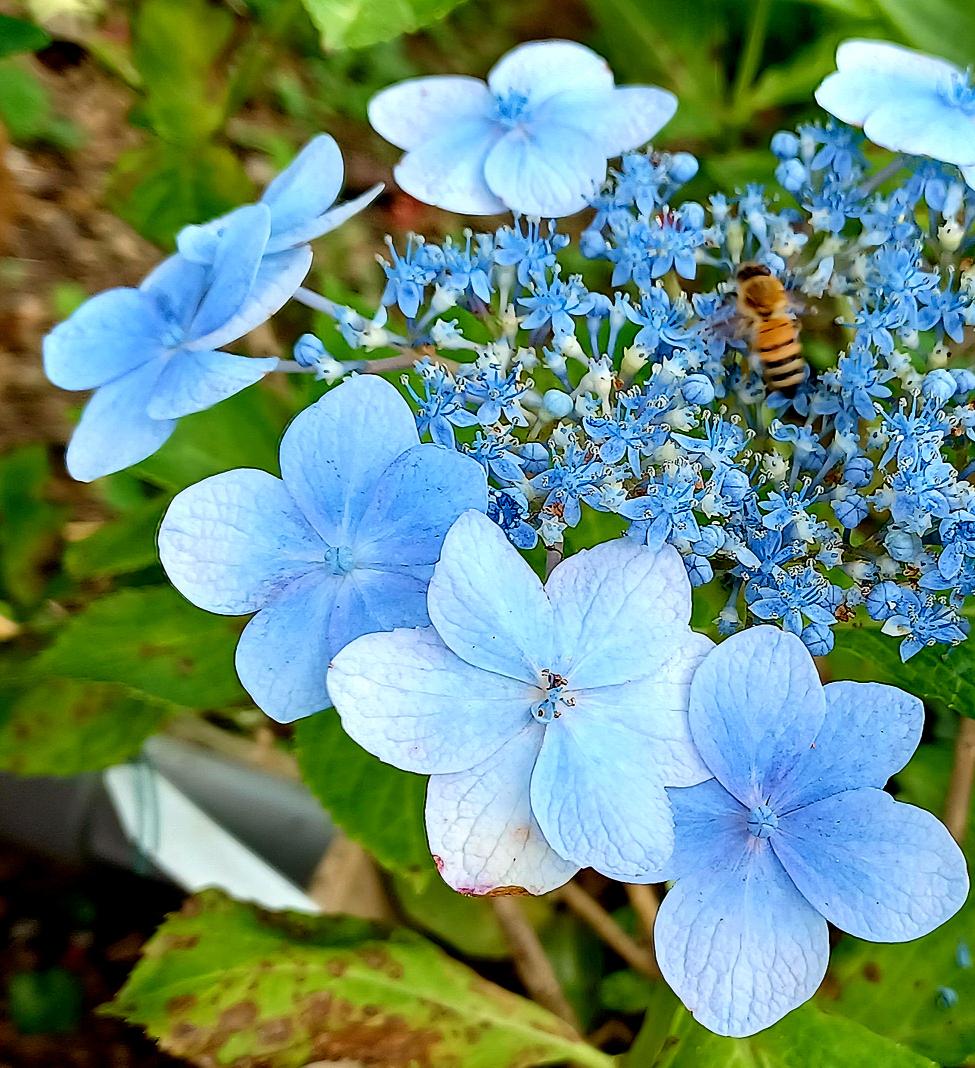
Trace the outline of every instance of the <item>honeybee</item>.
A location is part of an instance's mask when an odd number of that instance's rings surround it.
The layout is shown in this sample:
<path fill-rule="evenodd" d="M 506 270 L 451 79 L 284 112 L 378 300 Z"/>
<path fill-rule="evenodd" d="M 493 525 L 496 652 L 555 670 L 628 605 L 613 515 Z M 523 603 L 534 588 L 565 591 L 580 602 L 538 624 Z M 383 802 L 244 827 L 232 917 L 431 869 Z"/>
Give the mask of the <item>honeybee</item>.
<path fill-rule="evenodd" d="M 742 264 L 737 273 L 738 292 L 736 308 L 750 330 L 753 350 L 761 364 L 763 377 L 767 388 L 791 396 L 806 376 L 806 365 L 798 338 L 799 325 L 790 312 L 787 293 L 781 281 L 772 274 L 768 267 L 753 263 Z"/>

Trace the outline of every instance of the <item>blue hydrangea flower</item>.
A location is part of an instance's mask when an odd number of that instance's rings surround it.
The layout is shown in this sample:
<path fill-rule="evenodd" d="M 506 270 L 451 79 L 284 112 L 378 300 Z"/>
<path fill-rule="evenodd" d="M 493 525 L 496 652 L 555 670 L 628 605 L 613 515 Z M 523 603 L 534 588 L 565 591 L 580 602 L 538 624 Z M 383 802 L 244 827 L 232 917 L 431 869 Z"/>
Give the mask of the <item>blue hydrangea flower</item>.
<path fill-rule="evenodd" d="M 521 44 L 496 63 L 485 82 L 470 77 L 438 76 L 410 79 L 382 91 L 369 102 L 369 120 L 379 134 L 407 153 L 393 171 L 400 186 L 417 199 L 453 211 L 474 215 L 513 212 L 536 217 L 559 217 L 580 211 L 605 179 L 608 159 L 645 143 L 674 115 L 677 100 L 663 89 L 639 86 L 617 88 L 607 62 L 583 45 L 570 41 L 550 40 Z"/>
<path fill-rule="evenodd" d="M 350 640 L 370 631 L 427 625 L 426 588 L 446 530 L 461 512 L 488 506 L 484 470 L 471 458 L 435 445 L 420 444 L 411 409 L 388 381 L 363 375 L 339 385 L 297 416 L 283 436 L 280 449 L 281 479 L 261 470 L 241 469 L 215 475 L 179 493 L 170 506 L 159 531 L 160 559 L 173 585 L 194 604 L 209 611 L 229 615 L 256 614 L 242 631 L 235 662 L 241 682 L 256 702 L 272 719 L 287 723 L 329 706 L 325 671 L 329 660 Z"/>
<path fill-rule="evenodd" d="M 125 468 L 153 454 L 170 437 L 178 418 L 203 410 L 255 383 L 278 364 L 274 358 L 247 358 L 216 350 L 247 333 L 293 294 L 279 294 L 269 312 L 266 299 L 255 299 L 254 287 L 270 232 L 270 211 L 262 204 L 239 209 L 227 219 L 212 266 L 196 265 L 177 255 L 166 260 L 147 277 L 139 288 L 115 288 L 93 296 L 44 338 L 44 368 L 53 384 L 69 390 L 95 389 L 68 446 L 66 461 L 71 476 L 84 482 Z"/>
<path fill-rule="evenodd" d="M 358 197 L 342 205 L 333 206 L 344 182 L 344 165 L 340 149 L 332 136 L 322 134 L 312 139 L 298 154 L 291 164 L 268 185 L 259 203 L 267 207 L 270 213 L 270 232 L 255 282 L 253 296 L 269 307 L 265 319 L 292 296 L 307 274 L 312 262 L 310 242 L 334 229 L 367 206 L 382 190 L 382 184 L 377 184 Z M 192 262 L 207 265 L 212 264 L 234 212 L 204 224 L 187 226 L 178 235 L 177 244 L 180 254 Z"/>
<path fill-rule="evenodd" d="M 667 858 L 673 847 L 673 826 L 665 785 L 699 783 L 706 774 L 690 742 L 685 716 L 691 674 L 713 643 L 690 630 L 690 586 L 679 554 L 669 546 L 656 553 L 630 539 L 617 539 L 566 559 L 554 569 L 545 586 L 492 520 L 473 511 L 461 517 L 447 534 L 427 599 L 432 627 L 365 636 L 348 645 L 331 663 L 327 684 L 346 731 L 366 749 L 397 767 L 430 775 L 426 813 L 429 842 L 445 881 L 463 893 L 484 894 L 509 886 L 540 894 L 563 884 L 583 865 L 616 878 L 639 881 Z"/>
<path fill-rule="evenodd" d="M 862 126 L 867 138 L 882 147 L 958 165 L 969 184 L 975 187 L 975 92 L 966 73 L 945 60 L 881 41 L 853 40 L 843 42 L 836 51 L 837 72 L 828 76 L 814 93 L 817 101 L 824 109 L 849 125 Z"/>
<path fill-rule="evenodd" d="M 827 921 L 859 938 L 887 942 L 912 940 L 938 927 L 961 907 L 969 891 L 964 856 L 941 823 L 928 812 L 896 801 L 882 789 L 888 778 L 904 766 L 920 741 L 924 713 L 921 701 L 891 686 L 836 681 L 823 688 L 809 653 L 796 637 L 763 625 L 729 638 L 710 653 L 693 677 L 688 717 L 694 742 L 715 778 L 688 789 L 670 790 L 677 818 L 677 845 L 666 875 L 677 880 L 661 906 L 655 929 L 656 952 L 663 975 L 701 1024 L 722 1035 L 746 1036 L 769 1026 L 813 995 L 826 972 L 829 950 Z"/>

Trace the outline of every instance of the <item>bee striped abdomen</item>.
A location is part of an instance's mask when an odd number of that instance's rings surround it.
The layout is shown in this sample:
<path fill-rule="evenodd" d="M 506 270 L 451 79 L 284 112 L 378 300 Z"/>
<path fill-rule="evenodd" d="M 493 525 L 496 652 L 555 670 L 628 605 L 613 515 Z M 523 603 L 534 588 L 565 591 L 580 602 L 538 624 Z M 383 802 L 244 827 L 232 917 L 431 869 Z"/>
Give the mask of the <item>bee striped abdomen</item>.
<path fill-rule="evenodd" d="M 762 365 L 765 382 L 770 389 L 788 393 L 799 385 L 805 377 L 805 363 L 801 354 L 797 326 L 793 319 L 784 315 L 773 315 L 759 320 L 756 327 L 754 345 Z"/>

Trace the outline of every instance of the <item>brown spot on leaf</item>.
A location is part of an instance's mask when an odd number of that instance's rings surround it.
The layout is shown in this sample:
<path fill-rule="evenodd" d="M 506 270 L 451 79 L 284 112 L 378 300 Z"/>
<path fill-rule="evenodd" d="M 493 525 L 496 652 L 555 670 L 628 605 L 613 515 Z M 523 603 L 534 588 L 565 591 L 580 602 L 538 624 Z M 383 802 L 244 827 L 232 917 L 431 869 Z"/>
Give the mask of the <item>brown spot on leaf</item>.
<path fill-rule="evenodd" d="M 189 994 L 172 997 L 168 1000 L 165 1007 L 167 1013 L 171 1015 L 179 1015 L 188 1011 L 196 1005 L 197 1001 L 196 995 Z"/>
<path fill-rule="evenodd" d="M 238 1003 L 224 1010 L 221 1014 L 217 1024 L 217 1031 L 235 1032 L 250 1026 L 255 1022 L 259 1014 L 255 1001 L 247 1000 Z"/>
<path fill-rule="evenodd" d="M 392 957 L 386 950 L 376 946 L 368 946 L 360 950 L 356 954 L 368 967 L 381 972 L 395 979 L 400 979 L 403 975 L 402 965 Z"/>
<path fill-rule="evenodd" d="M 265 1045 L 279 1047 L 290 1040 L 294 1032 L 294 1024 L 286 1017 L 278 1017 L 262 1022 L 257 1029 L 258 1040 Z"/>
<path fill-rule="evenodd" d="M 199 943 L 199 936 L 195 935 L 166 935 L 162 940 L 162 947 L 164 951 L 192 949 Z"/>
<path fill-rule="evenodd" d="M 863 974 L 865 979 L 870 982 L 875 983 L 880 981 L 882 977 L 880 970 L 877 964 L 872 961 L 868 961 L 863 968 Z"/>

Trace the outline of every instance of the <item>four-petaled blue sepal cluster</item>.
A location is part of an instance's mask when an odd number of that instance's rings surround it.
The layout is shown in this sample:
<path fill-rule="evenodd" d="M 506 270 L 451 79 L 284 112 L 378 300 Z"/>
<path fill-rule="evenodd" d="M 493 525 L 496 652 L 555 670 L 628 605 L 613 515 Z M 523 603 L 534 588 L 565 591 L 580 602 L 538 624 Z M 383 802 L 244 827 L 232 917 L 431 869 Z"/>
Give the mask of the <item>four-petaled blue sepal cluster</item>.
<path fill-rule="evenodd" d="M 488 507 L 484 471 L 474 460 L 434 445 L 420 444 L 412 411 L 392 385 L 372 375 L 347 380 L 297 416 L 284 435 L 280 449 L 281 478 L 261 470 L 241 469 L 216 475 L 181 492 L 172 502 L 159 530 L 159 556 L 172 583 L 189 600 L 208 611 L 231 615 L 254 614 L 241 635 L 235 662 L 242 683 L 259 706 L 278 722 L 290 722 L 330 706 L 324 671 L 331 657 L 354 638 L 371 631 L 427 625 L 426 588 L 447 530 L 461 512 Z"/>

